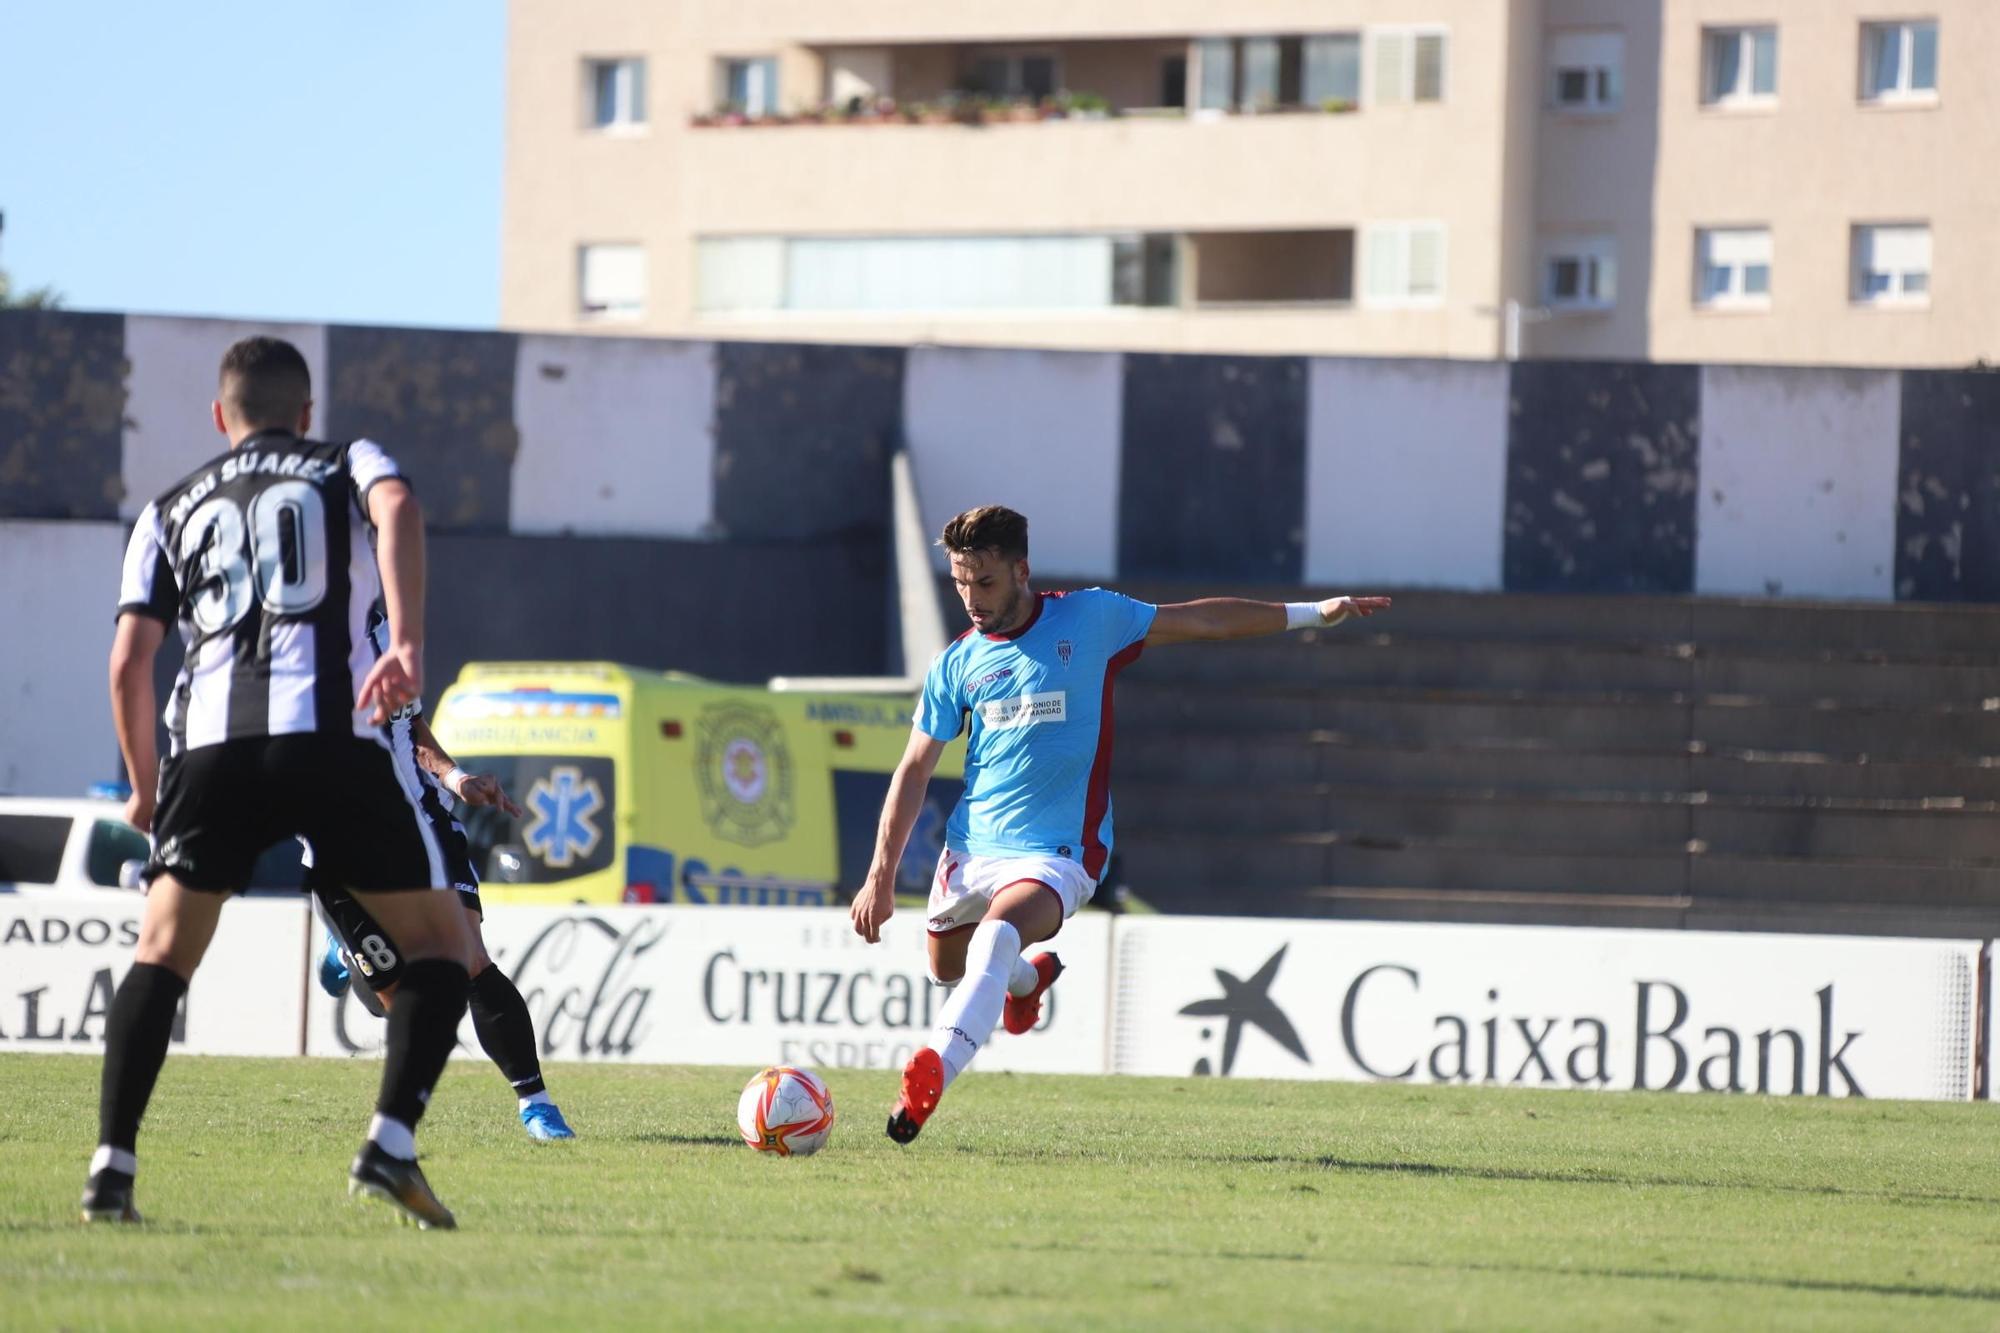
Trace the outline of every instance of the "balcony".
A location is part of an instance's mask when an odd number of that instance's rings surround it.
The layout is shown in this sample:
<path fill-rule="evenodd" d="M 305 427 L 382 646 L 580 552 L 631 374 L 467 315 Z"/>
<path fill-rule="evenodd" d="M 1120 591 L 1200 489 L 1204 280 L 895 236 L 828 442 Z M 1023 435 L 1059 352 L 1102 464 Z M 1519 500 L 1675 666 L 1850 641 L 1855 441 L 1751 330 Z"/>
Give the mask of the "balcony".
<path fill-rule="evenodd" d="M 786 78 L 808 86 L 779 88 L 779 59 L 775 54 L 723 56 L 715 61 L 713 106 L 692 118 L 696 127 L 857 123 L 966 124 L 1035 122 L 1077 118 L 1352 112 L 1360 106 L 1363 33 L 1357 30 L 1287 35 L 1126 40 L 1053 40 L 1044 42 L 804 48 L 805 59 L 785 59 Z M 1385 104 L 1442 101 L 1446 47 L 1444 32 L 1391 29 L 1370 34 L 1376 64 L 1370 95 Z"/>
<path fill-rule="evenodd" d="M 1490 228 L 1501 183 L 1502 129 L 1489 118 L 1451 105 L 1385 115 L 1243 115 L 1212 118 L 1117 117 L 1034 122 L 878 123 L 866 130 L 810 123 L 781 130 L 691 133 L 681 141 L 681 219 L 694 235 L 836 235 L 1074 231 L 1213 231 L 1315 228 L 1375 219 L 1440 218 L 1454 227 Z"/>

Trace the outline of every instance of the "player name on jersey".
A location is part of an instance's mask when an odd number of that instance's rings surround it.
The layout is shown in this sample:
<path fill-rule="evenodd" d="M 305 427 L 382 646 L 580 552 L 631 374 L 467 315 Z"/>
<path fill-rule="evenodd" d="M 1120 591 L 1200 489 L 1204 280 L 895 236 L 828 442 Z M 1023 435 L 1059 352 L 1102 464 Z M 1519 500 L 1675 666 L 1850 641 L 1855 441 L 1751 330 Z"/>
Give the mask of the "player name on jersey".
<path fill-rule="evenodd" d="M 340 470 L 341 463 L 337 460 L 317 459 L 295 452 L 280 454 L 247 447 L 242 453 L 223 460 L 219 468 L 209 471 L 174 503 L 166 519 L 168 525 L 178 525 L 219 486 L 253 475 L 292 477 L 319 484 Z"/>

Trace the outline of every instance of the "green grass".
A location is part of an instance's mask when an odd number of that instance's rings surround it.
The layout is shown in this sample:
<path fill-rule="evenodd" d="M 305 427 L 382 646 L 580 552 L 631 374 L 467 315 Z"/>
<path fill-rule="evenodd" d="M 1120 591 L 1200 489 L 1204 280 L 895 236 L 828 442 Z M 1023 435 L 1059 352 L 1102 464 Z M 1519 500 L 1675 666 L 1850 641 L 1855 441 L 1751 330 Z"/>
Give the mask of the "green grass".
<path fill-rule="evenodd" d="M 735 1142 L 732 1106 L 748 1070 L 555 1066 L 552 1087 L 583 1138 L 571 1144 L 531 1144 L 490 1066 L 455 1063 L 421 1132 L 428 1174 L 462 1224 L 455 1234 L 400 1228 L 383 1205 L 347 1199 L 343 1176 L 373 1096 L 372 1064 L 172 1058 L 141 1137 L 140 1228 L 80 1227 L 73 1210 L 94 1136 L 95 1058 L 0 1056 L 0 1326 L 27 1328 L 648 1328 L 712 1326 L 1234 1327 L 1992 1328 L 2000 1324 L 2000 1128 L 1988 1106 L 1266 1083 L 968 1075 L 914 1146 L 899 1150 L 881 1134 L 891 1075 L 831 1071 L 842 1120 L 827 1151 L 810 1160 L 764 1159 Z"/>

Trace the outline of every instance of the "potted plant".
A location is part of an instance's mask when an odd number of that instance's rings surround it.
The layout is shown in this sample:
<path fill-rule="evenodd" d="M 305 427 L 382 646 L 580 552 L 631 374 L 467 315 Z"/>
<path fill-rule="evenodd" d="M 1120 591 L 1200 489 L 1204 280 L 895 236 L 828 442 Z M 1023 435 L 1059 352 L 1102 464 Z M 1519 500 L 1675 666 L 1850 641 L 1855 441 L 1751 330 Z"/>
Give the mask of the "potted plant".
<path fill-rule="evenodd" d="M 1109 116 L 1111 109 L 1108 99 L 1099 94 L 1084 92 L 1069 95 L 1068 113 L 1071 117 L 1081 119 L 1104 119 Z"/>

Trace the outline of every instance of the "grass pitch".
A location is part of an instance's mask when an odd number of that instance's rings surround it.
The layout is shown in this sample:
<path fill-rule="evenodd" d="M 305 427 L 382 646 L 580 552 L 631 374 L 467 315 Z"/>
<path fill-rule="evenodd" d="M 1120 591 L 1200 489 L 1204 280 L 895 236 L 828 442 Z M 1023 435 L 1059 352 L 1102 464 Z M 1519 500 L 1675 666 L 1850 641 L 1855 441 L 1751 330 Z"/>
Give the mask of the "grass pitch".
<path fill-rule="evenodd" d="M 828 1149 L 813 1160 L 770 1160 L 739 1146 L 731 1117 L 747 1069 L 554 1066 L 551 1086 L 582 1138 L 566 1145 L 527 1141 L 500 1078 L 483 1062 L 454 1062 L 421 1133 L 428 1175 L 461 1220 L 456 1234 L 401 1228 L 383 1205 L 346 1198 L 344 1172 L 369 1112 L 377 1071 L 371 1062 L 170 1058 L 141 1139 L 140 1228 L 81 1227 L 74 1208 L 94 1138 L 97 1059 L 0 1055 L 0 1326 L 24 1328 L 500 1328 L 837 1327 L 1341 1327 L 1994 1328 L 2000 1321 L 2000 1124 L 1989 1106 L 1214 1081 L 968 1075 L 910 1149 L 882 1136 L 893 1076 L 827 1070 L 842 1118 Z"/>

